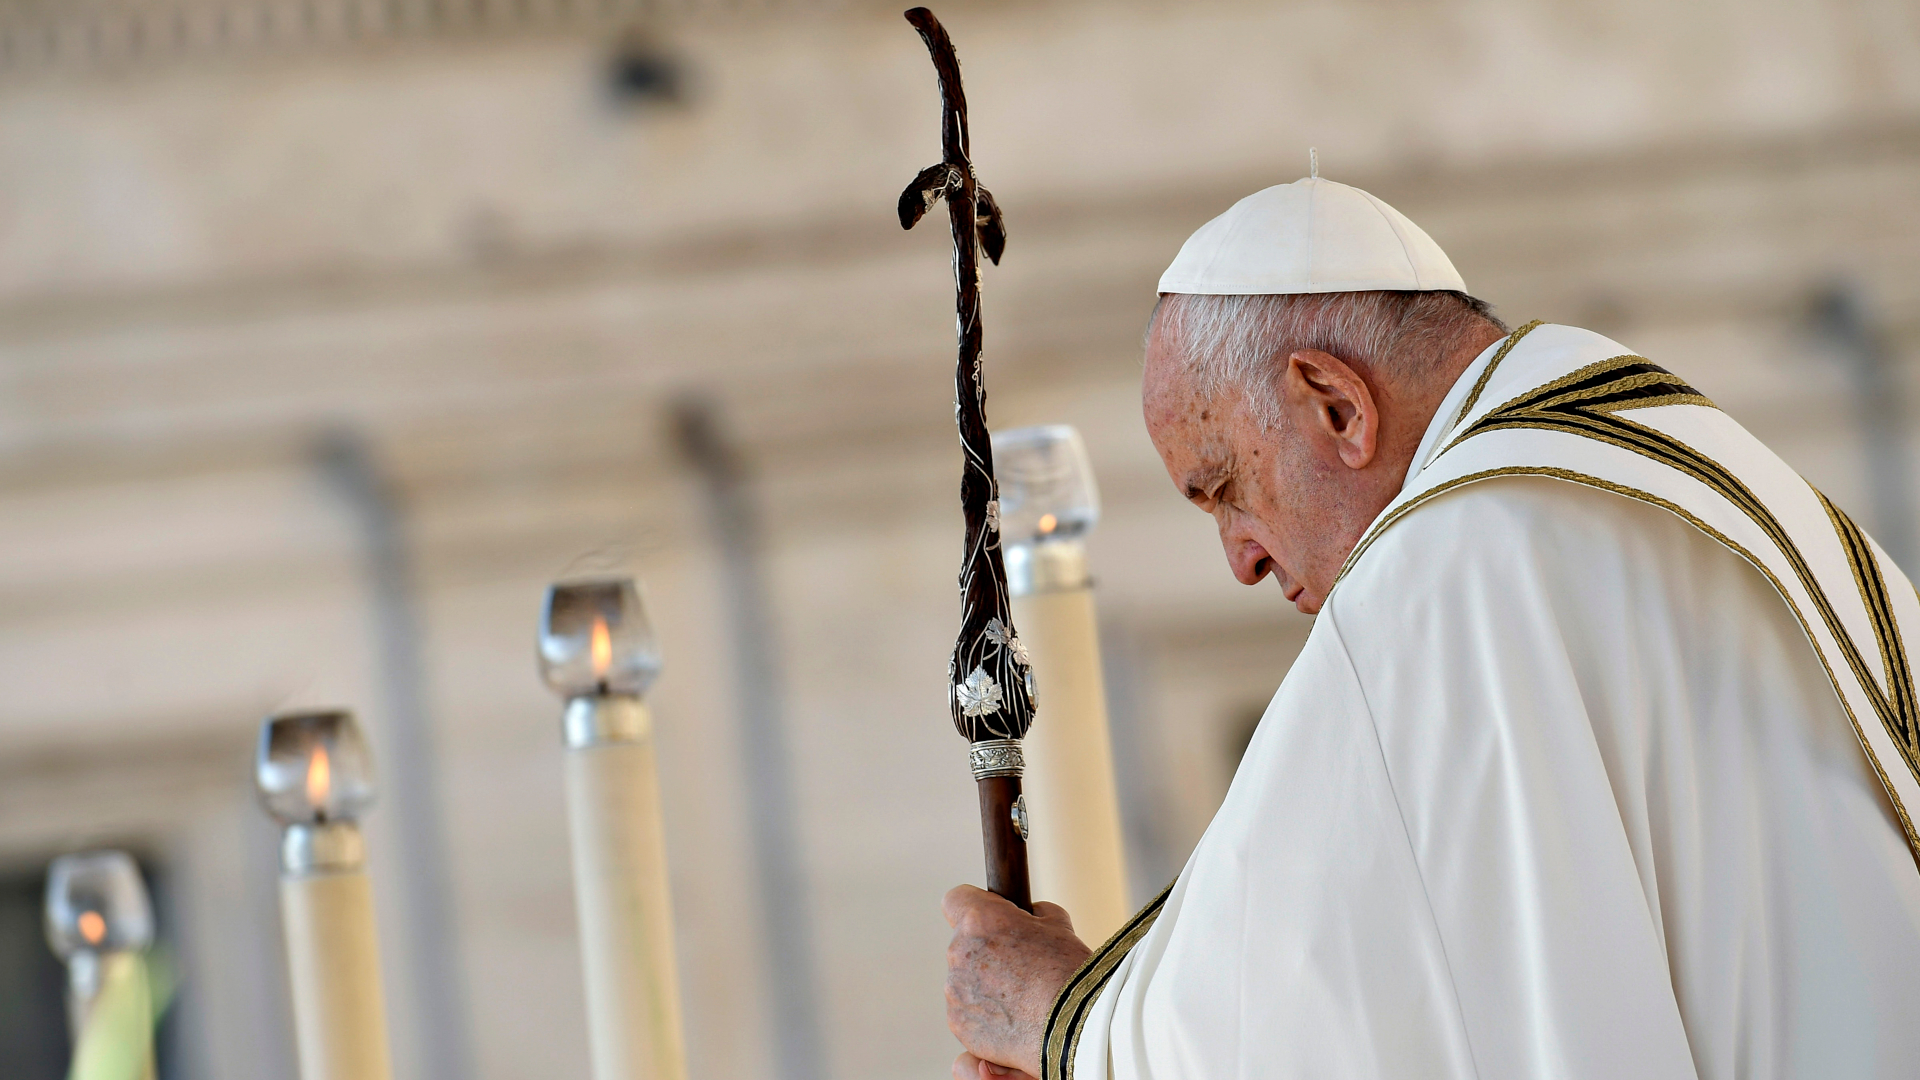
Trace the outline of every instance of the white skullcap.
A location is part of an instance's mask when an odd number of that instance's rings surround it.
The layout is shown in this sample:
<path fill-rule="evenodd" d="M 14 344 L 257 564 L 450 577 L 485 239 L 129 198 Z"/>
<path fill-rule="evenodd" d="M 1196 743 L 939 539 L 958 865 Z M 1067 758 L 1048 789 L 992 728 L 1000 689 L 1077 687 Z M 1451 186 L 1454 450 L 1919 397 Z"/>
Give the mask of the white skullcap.
<path fill-rule="evenodd" d="M 1467 290 L 1463 280 L 1441 248 L 1421 229 L 1389 205 L 1360 189 L 1322 179 L 1316 175 L 1253 193 L 1193 233 L 1159 281 L 1160 293 L 1211 294 L 1292 294 L 1379 290 L 1412 291 Z"/>

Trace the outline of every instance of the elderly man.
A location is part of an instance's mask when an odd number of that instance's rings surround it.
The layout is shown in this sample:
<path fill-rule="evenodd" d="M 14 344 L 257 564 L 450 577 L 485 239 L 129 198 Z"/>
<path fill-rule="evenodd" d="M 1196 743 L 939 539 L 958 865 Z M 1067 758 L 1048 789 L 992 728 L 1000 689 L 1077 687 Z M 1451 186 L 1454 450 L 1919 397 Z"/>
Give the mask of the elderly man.
<path fill-rule="evenodd" d="M 1920 876 L 1911 814 L 1920 810 L 1920 714 L 1904 634 L 1920 633 L 1920 598 L 1898 568 L 1841 512 L 1681 378 L 1598 335 L 1565 326 L 1499 324 L 1423 231 L 1366 192 L 1313 178 L 1256 193 L 1193 235 L 1163 279 L 1147 346 L 1143 407 L 1148 430 L 1180 494 L 1215 518 L 1232 573 L 1247 586 L 1271 577 L 1316 625 L 1256 732 L 1223 805 L 1177 880 L 1107 944 L 1090 950 L 1061 908 L 1039 903 L 1033 916 L 970 886 L 949 893 L 948 1022 L 965 1047 L 957 1078 L 1021 1072 L 1055 1078 L 1443 1077 L 1622 1078 L 1920 1077 Z"/>

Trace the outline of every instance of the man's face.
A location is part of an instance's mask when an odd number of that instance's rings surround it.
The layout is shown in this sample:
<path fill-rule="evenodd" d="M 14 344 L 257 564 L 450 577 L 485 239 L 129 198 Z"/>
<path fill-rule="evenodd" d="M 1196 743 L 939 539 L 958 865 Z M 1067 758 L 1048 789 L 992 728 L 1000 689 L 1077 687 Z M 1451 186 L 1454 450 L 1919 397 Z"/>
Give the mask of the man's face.
<path fill-rule="evenodd" d="M 1143 394 L 1144 415 L 1148 431 L 1176 488 L 1192 503 L 1214 517 L 1231 571 L 1242 584 L 1255 585 L 1271 574 L 1299 610 L 1316 613 L 1323 597 L 1308 593 L 1301 573 L 1312 537 L 1300 535 L 1303 523 L 1284 478 L 1294 463 L 1284 462 L 1285 431 L 1263 431 L 1240 394 L 1232 391 L 1208 400 L 1195 389 L 1162 333 L 1155 332 L 1149 340 Z"/>
<path fill-rule="evenodd" d="M 1229 565 L 1238 581 L 1251 586 L 1272 575 L 1300 612 L 1318 613 L 1348 553 L 1390 495 L 1363 459 L 1356 471 L 1351 436 L 1355 423 L 1378 424 L 1372 400 L 1367 398 L 1365 419 L 1344 419 L 1316 381 L 1315 368 L 1303 376 L 1298 363 L 1289 368 L 1281 393 L 1302 399 L 1284 402 L 1283 421 L 1264 431 L 1237 389 L 1207 399 L 1191 384 L 1176 346 L 1156 328 L 1148 343 L 1142 406 L 1148 431 L 1177 490 L 1215 520 Z M 1339 365 L 1325 354 L 1311 354 Z"/>

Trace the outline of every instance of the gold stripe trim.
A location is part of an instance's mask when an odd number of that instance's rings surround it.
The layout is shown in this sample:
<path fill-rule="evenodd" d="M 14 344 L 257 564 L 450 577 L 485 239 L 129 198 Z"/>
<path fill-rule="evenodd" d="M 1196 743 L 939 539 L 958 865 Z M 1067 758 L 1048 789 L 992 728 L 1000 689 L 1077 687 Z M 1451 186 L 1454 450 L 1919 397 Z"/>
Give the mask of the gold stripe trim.
<path fill-rule="evenodd" d="M 1506 402 L 1450 441 L 1435 459 L 1475 434 L 1504 428 L 1541 425 L 1526 423 L 1552 415 L 1557 419 L 1569 413 L 1598 417 L 1635 409 L 1674 404 L 1687 404 L 1715 408 L 1711 400 L 1645 358 L 1628 353 L 1590 364 Z M 1595 399 L 1659 386 L 1673 387 L 1669 394 L 1639 395 L 1624 401 L 1606 402 Z M 1592 382 L 1610 373 L 1636 367 L 1643 369 L 1600 383 Z"/>
<path fill-rule="evenodd" d="M 1056 998 L 1050 1011 L 1043 1041 L 1040 1080 L 1073 1080 L 1074 1060 L 1091 1007 L 1123 959 L 1155 923 L 1174 886 L 1170 884 L 1094 952 L 1071 977 Z"/>
<path fill-rule="evenodd" d="M 1449 430 L 1457 426 L 1474 408 L 1495 371 L 1520 340 L 1533 330 L 1544 324 L 1544 320 L 1533 320 L 1510 333 L 1481 374 L 1466 399 L 1449 424 Z"/>
<path fill-rule="evenodd" d="M 1718 408 L 1711 400 L 1697 393 L 1675 393 L 1638 399 L 1630 402 L 1615 403 L 1595 406 L 1595 411 L 1608 412 L 1616 412 L 1672 405 L 1693 405 L 1711 408 Z"/>
<path fill-rule="evenodd" d="M 1839 537 L 1874 630 L 1880 654 L 1888 706 L 1904 720 L 1904 731 L 1888 729 L 1910 765 L 1920 769 L 1920 717 L 1920 704 L 1916 700 L 1913 674 L 1883 573 L 1865 533 L 1822 493 L 1816 491 Z"/>

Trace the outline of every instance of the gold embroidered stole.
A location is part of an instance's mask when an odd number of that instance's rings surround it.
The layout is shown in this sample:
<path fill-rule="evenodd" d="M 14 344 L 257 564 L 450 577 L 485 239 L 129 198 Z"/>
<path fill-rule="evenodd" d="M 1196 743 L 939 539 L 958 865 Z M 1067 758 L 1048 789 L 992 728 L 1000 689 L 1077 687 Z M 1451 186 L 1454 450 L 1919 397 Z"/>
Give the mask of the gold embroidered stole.
<path fill-rule="evenodd" d="M 1528 359 L 1521 374 L 1501 370 L 1517 347 L 1544 324 L 1535 321 L 1513 332 L 1491 358 L 1455 415 L 1440 449 L 1366 532 L 1339 574 L 1342 581 L 1381 534 L 1422 504 L 1465 485 L 1502 476 L 1542 476 L 1582 484 L 1655 505 L 1687 521 L 1760 569 L 1795 614 L 1824 668 L 1876 775 L 1880 778 L 1918 861 L 1920 846 L 1909 808 L 1920 807 L 1920 706 L 1900 624 L 1920 625 L 1920 593 L 1852 520 L 1683 380 L 1645 358 L 1625 353 L 1603 337 L 1557 326 L 1544 335 L 1557 339 L 1544 364 Z M 1129 952 L 1150 931 L 1174 887 L 1170 885 L 1084 963 L 1053 1003 L 1043 1045 L 1041 1080 L 1069 1080 L 1088 1013 Z M 1501 404 L 1481 408 L 1481 397 L 1490 396 Z M 1659 408 L 1636 419 L 1623 414 Z"/>
<path fill-rule="evenodd" d="M 1552 332 L 1575 343 L 1563 349 L 1574 369 L 1479 413 L 1474 406 L 1508 356 L 1541 322 L 1516 330 L 1492 358 L 1457 417 L 1443 448 L 1361 538 L 1340 574 L 1343 579 L 1383 532 L 1423 503 L 1467 484 L 1502 476 L 1531 475 L 1567 480 L 1640 500 L 1674 513 L 1735 552 L 1766 576 L 1802 624 L 1919 861 L 1920 846 L 1909 808 L 1920 806 L 1920 704 L 1899 623 L 1920 621 L 1920 593 L 1848 516 L 1677 376 L 1642 357 L 1622 353 L 1600 336 L 1556 326 Z M 1665 406 L 1684 407 L 1669 414 L 1633 419 L 1622 414 Z M 1552 439 L 1500 439 L 1500 433 L 1548 434 Z M 1580 363 L 1597 348 L 1603 358 Z"/>

